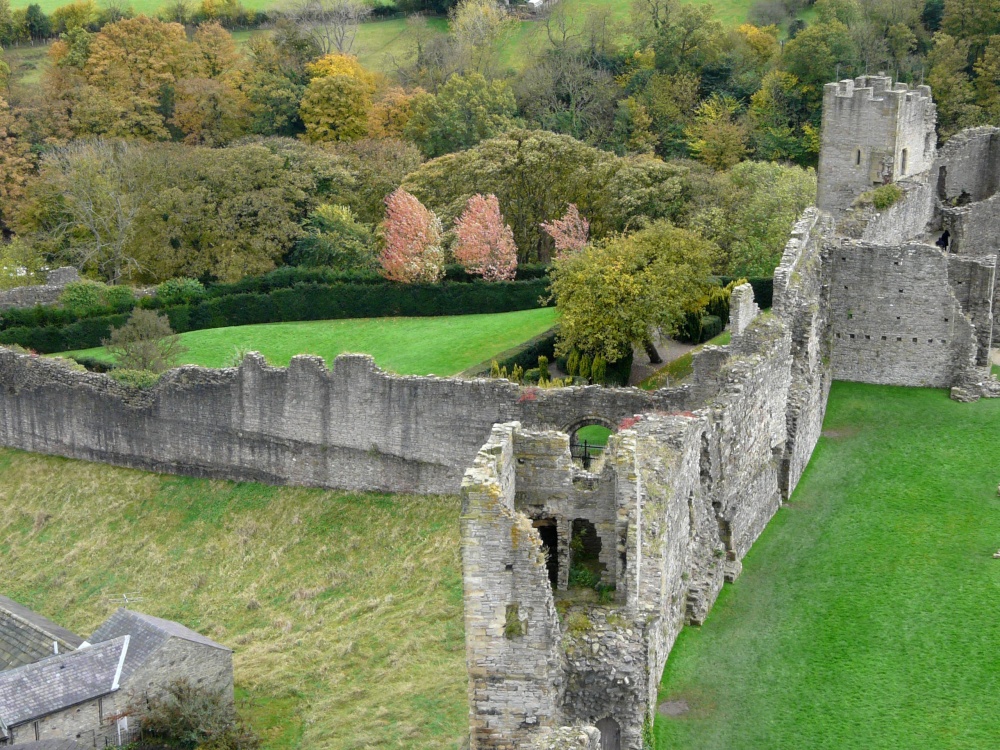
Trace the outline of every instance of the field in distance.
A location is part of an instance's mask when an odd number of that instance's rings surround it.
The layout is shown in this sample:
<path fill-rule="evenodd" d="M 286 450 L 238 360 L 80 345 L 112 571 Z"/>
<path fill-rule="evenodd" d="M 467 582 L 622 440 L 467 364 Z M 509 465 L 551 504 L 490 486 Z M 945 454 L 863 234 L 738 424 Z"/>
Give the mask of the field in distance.
<path fill-rule="evenodd" d="M 379 366 L 388 371 L 405 375 L 455 375 L 548 330 L 557 320 L 557 309 L 552 307 L 507 313 L 432 317 L 355 319 L 278 323 L 200 330 L 181 334 L 180 339 L 189 350 L 179 358 L 178 364 L 194 364 L 210 367 L 229 367 L 237 350 L 260 351 L 272 365 L 285 366 L 297 353 L 322 356 L 330 367 L 338 354 L 351 352 L 371 354 Z M 63 356 L 83 355 L 109 359 L 103 347 L 64 353 Z"/>

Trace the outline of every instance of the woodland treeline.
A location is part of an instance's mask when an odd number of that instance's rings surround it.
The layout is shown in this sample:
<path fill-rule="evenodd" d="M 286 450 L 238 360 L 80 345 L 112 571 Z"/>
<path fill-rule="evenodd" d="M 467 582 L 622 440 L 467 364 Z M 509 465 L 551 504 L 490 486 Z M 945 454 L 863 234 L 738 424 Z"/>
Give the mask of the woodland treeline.
<path fill-rule="evenodd" d="M 541 224 L 563 218 L 571 206 L 588 221 L 590 242 L 627 234 L 663 219 L 711 243 L 711 271 L 732 276 L 769 274 L 778 260 L 792 219 L 813 200 L 822 86 L 835 78 L 883 70 L 905 81 L 931 83 L 939 104 L 941 136 L 1000 117 L 1000 10 L 974 0 L 820 0 L 810 10 L 798 0 L 757 2 L 750 22 L 729 30 L 714 18 L 712 7 L 665 0 L 637 0 L 628 23 L 616 23 L 601 9 L 580 20 L 555 4 L 544 19 L 544 49 L 515 72 L 502 62 L 514 21 L 507 9 L 488 0 L 464 0 L 450 9 L 449 33 L 428 33 L 421 18 L 411 20 L 415 54 L 378 72 L 366 69 L 351 52 L 357 27 L 373 9 L 350 0 L 306 0 L 275 15 L 274 27 L 239 46 L 219 19 L 223 4 L 167 4 L 157 19 L 85 0 L 56 10 L 47 20 L 58 33 L 39 85 L 21 85 L 0 60 L 0 219 L 7 276 L 32 277 L 32 269 L 67 261 L 107 281 L 155 282 L 181 275 L 230 281 L 287 264 L 373 270 L 384 241 L 385 198 L 402 185 L 441 222 L 442 260 L 450 262 L 456 222 L 474 195 L 494 195 L 521 262 L 550 261 L 556 246 Z M 31 15 L 0 0 L 0 40 Z"/>

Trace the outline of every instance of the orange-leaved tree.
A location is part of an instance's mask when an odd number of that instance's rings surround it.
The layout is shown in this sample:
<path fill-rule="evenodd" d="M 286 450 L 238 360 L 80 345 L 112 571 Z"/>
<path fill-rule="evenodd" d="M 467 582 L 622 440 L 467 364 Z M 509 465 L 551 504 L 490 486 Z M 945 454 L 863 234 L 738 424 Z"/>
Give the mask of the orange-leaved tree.
<path fill-rule="evenodd" d="M 383 276 L 390 280 L 406 283 L 423 282 L 434 282 L 440 279 L 443 273 L 443 253 L 440 246 L 441 236 L 441 224 L 435 214 L 429 210 L 414 196 L 399 187 L 385 199 L 387 210 L 381 229 L 384 246 L 379 258 Z"/>
<path fill-rule="evenodd" d="M 455 223 L 456 244 L 454 252 L 455 258 L 470 272 L 481 276 L 487 281 L 513 280 L 517 266 L 517 250 L 510 226 L 505 223 L 501 214 L 497 197 L 492 194 L 485 196 L 477 194 L 469 199 L 462 214 Z"/>
<path fill-rule="evenodd" d="M 541 227 L 554 241 L 557 258 L 580 251 L 585 247 L 589 239 L 589 223 L 587 219 L 581 216 L 576 205 L 570 202 L 562 219 L 556 219 L 550 222 L 542 222 Z"/>

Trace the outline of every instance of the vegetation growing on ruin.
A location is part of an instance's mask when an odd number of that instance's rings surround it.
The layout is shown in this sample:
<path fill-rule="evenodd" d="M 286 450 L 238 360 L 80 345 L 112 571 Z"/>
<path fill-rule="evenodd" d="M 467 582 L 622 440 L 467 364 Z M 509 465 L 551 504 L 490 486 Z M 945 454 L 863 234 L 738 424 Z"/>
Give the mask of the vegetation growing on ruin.
<path fill-rule="evenodd" d="M 862 194 L 858 199 L 859 205 L 871 205 L 877 211 L 884 211 L 894 205 L 904 197 L 904 191 L 900 186 L 894 183 L 883 185 Z"/>
<path fill-rule="evenodd" d="M 263 735 L 268 750 L 314 750 L 386 747 L 454 750 L 468 729 L 457 498 L 348 493 L 165 476 L 3 449 L 0 453 L 0 552 L 4 593 L 86 636 L 115 609 L 124 592 L 140 592 L 142 611 L 181 622 L 234 648 L 238 708 Z"/>
<path fill-rule="evenodd" d="M 500 351 L 510 348 L 535 336 L 551 327 L 558 317 L 555 307 L 492 315 L 470 315 L 427 318 L 388 318 L 298 322 L 210 329 L 181 334 L 178 339 L 188 350 L 177 358 L 178 363 L 217 367 L 230 366 L 235 349 L 260 351 L 271 364 L 285 367 L 296 354 L 313 354 L 324 357 L 330 367 L 338 354 L 346 352 L 370 353 L 381 368 L 400 374 L 428 375 L 454 375 Z M 65 354 L 109 359 L 105 349 L 94 348 Z"/>
<path fill-rule="evenodd" d="M 743 577 L 725 589 L 704 627 L 683 630 L 668 662 L 659 698 L 686 702 L 691 709 L 679 717 L 657 717 L 657 747 L 662 750 L 727 749 L 738 747 L 898 748 L 902 739 L 910 747 L 991 750 L 1000 714 L 1000 625 L 993 605 L 1000 593 L 1000 564 L 991 557 L 1000 542 L 1000 501 L 997 496 L 1000 402 L 954 403 L 944 391 L 834 383 L 822 437 L 791 503 L 781 510 L 745 558 Z"/>

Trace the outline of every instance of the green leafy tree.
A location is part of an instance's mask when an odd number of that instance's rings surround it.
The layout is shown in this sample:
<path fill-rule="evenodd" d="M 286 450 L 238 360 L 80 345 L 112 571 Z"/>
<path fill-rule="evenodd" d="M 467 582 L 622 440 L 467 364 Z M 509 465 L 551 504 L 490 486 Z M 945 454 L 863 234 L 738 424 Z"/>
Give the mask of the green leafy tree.
<path fill-rule="evenodd" d="M 349 141 L 366 137 L 368 113 L 372 105 L 371 88 L 354 76 L 334 75 L 315 78 L 308 85 L 300 106 L 300 115 L 305 126 L 306 136 L 310 141 Z"/>
<path fill-rule="evenodd" d="M 694 121 L 686 131 L 691 152 L 697 159 L 714 168 L 722 170 L 728 169 L 743 159 L 747 152 L 748 135 L 746 126 L 740 116 L 740 104 L 734 99 L 727 96 L 720 96 L 716 94 L 701 103 L 696 112 Z"/>
<path fill-rule="evenodd" d="M 464 76 L 452 76 L 436 95 L 425 94 L 416 98 L 413 104 L 413 113 L 405 129 L 406 135 L 418 145 L 429 158 L 472 147 L 485 139 L 493 137 L 513 127 L 516 108 L 514 96 L 509 86 L 503 81 L 488 81 L 477 72 Z"/>
<path fill-rule="evenodd" d="M 982 57 L 975 65 L 976 78 L 975 83 L 978 104 L 982 109 L 987 121 L 995 124 L 1000 122 L 1000 34 L 991 37 Z"/>
<path fill-rule="evenodd" d="M 298 241 L 289 261 L 296 265 L 311 267 L 328 267 L 346 271 L 373 271 L 378 268 L 375 238 L 371 228 L 358 221 L 349 207 L 334 205 L 321 205 L 311 213 L 306 223 L 304 235 Z"/>
<path fill-rule="evenodd" d="M 715 272 L 735 276 L 770 276 L 779 261 L 793 224 L 804 209 L 815 201 L 816 176 L 813 170 L 770 162 L 745 161 L 728 172 L 717 175 L 705 191 L 712 194 L 710 205 L 695 212 L 690 221 L 690 226 L 719 246 L 721 252 L 713 259 Z"/>
<path fill-rule="evenodd" d="M 823 87 L 827 82 L 851 76 L 856 69 L 857 51 L 849 29 L 844 23 L 835 18 L 828 21 L 811 25 L 799 33 L 785 45 L 780 67 L 797 78 L 806 105 L 818 124 Z"/>
<path fill-rule="evenodd" d="M 111 329 L 110 337 L 102 342 L 106 350 L 114 359 L 118 367 L 128 370 L 143 371 L 161 373 L 175 365 L 178 358 L 187 351 L 171 328 L 167 317 L 152 310 L 136 308 L 123 326 Z"/>
<path fill-rule="evenodd" d="M 552 274 L 552 292 L 560 311 L 560 337 L 557 347 L 557 354 L 567 354 L 575 348 L 614 363 L 631 352 L 633 346 L 645 342 L 654 327 L 672 331 L 682 318 L 684 311 L 704 293 L 710 271 L 710 260 L 716 251 L 712 244 L 695 233 L 661 221 L 633 234 L 615 237 L 556 261 Z M 581 360 L 580 371 L 583 376 L 584 365 Z"/>
<path fill-rule="evenodd" d="M 970 43 L 940 32 L 934 36 L 934 46 L 928 56 L 928 66 L 927 83 L 932 87 L 938 112 L 938 132 L 940 138 L 945 139 L 959 130 L 977 123 L 980 117 L 979 107 L 975 103 L 975 90 L 967 72 Z"/>

